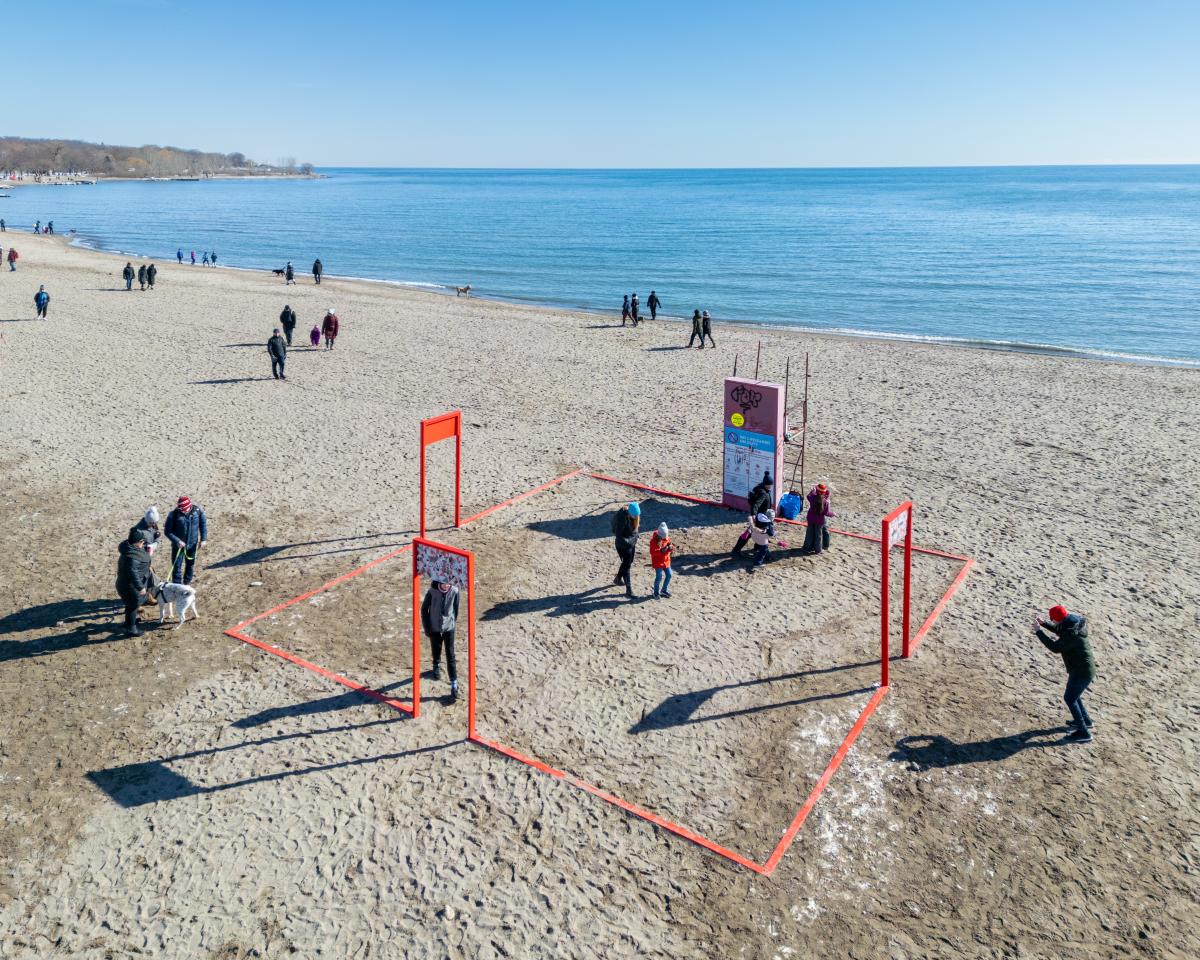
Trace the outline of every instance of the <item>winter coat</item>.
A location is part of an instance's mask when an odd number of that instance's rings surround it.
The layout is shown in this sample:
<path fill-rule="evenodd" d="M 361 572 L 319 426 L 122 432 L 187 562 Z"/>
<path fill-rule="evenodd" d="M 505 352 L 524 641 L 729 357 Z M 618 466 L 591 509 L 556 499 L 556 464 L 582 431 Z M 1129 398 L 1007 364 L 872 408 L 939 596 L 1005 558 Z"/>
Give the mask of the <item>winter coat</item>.
<path fill-rule="evenodd" d="M 336 314 L 327 314 L 324 318 L 321 330 L 323 335 L 330 339 L 334 339 L 338 335 L 339 329 L 339 319 Z"/>
<path fill-rule="evenodd" d="M 156 279 L 157 269 L 155 265 L 151 264 L 146 268 L 146 277 L 149 284 L 153 285 Z"/>
<path fill-rule="evenodd" d="M 285 270 L 285 276 L 288 281 L 294 279 L 294 271 L 292 265 L 288 264 Z"/>
<path fill-rule="evenodd" d="M 145 283 L 147 276 L 146 268 L 144 264 L 139 266 L 137 273 L 137 278 L 139 283 Z"/>
<path fill-rule="evenodd" d="M 7 257 L 8 262 L 12 263 L 19 259 L 19 255 L 15 248 L 10 248 Z"/>
<path fill-rule="evenodd" d="M 456 625 L 456 620 L 459 610 L 460 593 L 458 588 L 452 585 L 444 595 L 437 587 L 432 587 L 426 594 L 421 606 L 422 625 L 427 634 L 454 632 Z"/>
<path fill-rule="evenodd" d="M 127 264 L 121 273 L 124 280 L 132 280 L 135 276 L 134 270 L 130 264 Z"/>
<path fill-rule="evenodd" d="M 711 334 L 711 317 L 702 317 L 702 331 L 706 334 Z"/>
<path fill-rule="evenodd" d="M 117 593 L 124 598 L 133 595 L 140 596 L 147 590 L 150 574 L 150 554 L 142 545 L 123 541 L 118 547 L 118 560 L 116 580 Z"/>
<path fill-rule="evenodd" d="M 131 536 L 134 531 L 141 531 L 147 544 L 152 546 L 156 544 L 162 536 L 161 531 L 158 525 L 151 522 L 144 517 L 130 529 Z"/>
<path fill-rule="evenodd" d="M 287 347 L 285 338 L 277 334 L 269 338 L 267 342 L 267 351 L 274 360 L 281 361 L 285 360 Z"/>
<path fill-rule="evenodd" d="M 297 316 L 294 310 L 289 307 L 284 309 L 281 313 L 279 318 L 282 326 L 286 329 L 294 330 L 297 323 Z"/>
<path fill-rule="evenodd" d="M 652 567 L 656 569 L 665 569 L 671 567 L 671 556 L 673 552 L 673 545 L 669 538 L 661 538 L 656 530 L 652 535 L 649 544 L 649 548 Z"/>
<path fill-rule="evenodd" d="M 692 318 L 692 331 L 694 335 L 698 335 L 702 333 L 702 319 L 699 313 L 697 311 Z"/>
<path fill-rule="evenodd" d="M 661 305 L 661 301 L 656 294 L 651 294 L 647 301 L 647 305 L 652 311 L 656 311 Z"/>
<path fill-rule="evenodd" d="M 197 544 L 208 539 L 206 517 L 202 507 L 194 503 L 186 515 L 178 508 L 174 508 L 168 515 L 164 527 L 164 532 L 176 551 L 185 547 L 193 551 Z"/>
<path fill-rule="evenodd" d="M 755 545 L 760 546 L 768 545 L 770 537 L 774 532 L 771 524 L 759 525 L 755 519 L 754 515 L 749 516 L 749 527 L 752 541 Z"/>
<path fill-rule="evenodd" d="M 752 489 L 747 497 L 752 515 L 775 509 L 773 486 L 768 486 L 765 482 L 761 482 Z"/>
<path fill-rule="evenodd" d="M 1095 676 L 1095 666 L 1093 654 L 1088 639 L 1088 631 L 1085 618 L 1077 614 L 1070 614 L 1058 624 L 1048 622 L 1042 626 L 1054 636 L 1048 635 L 1041 630 L 1036 631 L 1038 638 L 1051 651 L 1060 653 L 1070 676 L 1086 677 L 1090 679 Z"/>
<path fill-rule="evenodd" d="M 41 309 L 49 304 L 50 297 L 48 293 L 44 291 L 40 291 L 34 296 L 34 301 L 37 308 Z"/>
<path fill-rule="evenodd" d="M 320 260 L 318 258 L 314 263 L 312 268 L 312 272 L 314 276 L 318 276 L 322 275 L 323 271 L 323 266 Z"/>
<path fill-rule="evenodd" d="M 809 526 L 823 526 L 827 518 L 837 517 L 830 508 L 829 494 L 823 496 L 814 488 L 807 496 L 809 507 L 806 517 L 806 521 Z"/>
<path fill-rule="evenodd" d="M 628 507 L 626 506 L 619 509 L 613 517 L 611 527 L 618 553 L 623 549 L 628 550 L 636 549 L 638 534 Z"/>

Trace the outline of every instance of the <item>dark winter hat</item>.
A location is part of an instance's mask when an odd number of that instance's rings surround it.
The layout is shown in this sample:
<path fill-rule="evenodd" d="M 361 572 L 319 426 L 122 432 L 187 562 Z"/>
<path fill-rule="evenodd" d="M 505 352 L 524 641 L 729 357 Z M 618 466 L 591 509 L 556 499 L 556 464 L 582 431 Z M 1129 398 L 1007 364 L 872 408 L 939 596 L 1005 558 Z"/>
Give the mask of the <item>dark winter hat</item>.
<path fill-rule="evenodd" d="M 133 544 L 140 544 L 146 541 L 145 531 L 136 528 L 130 531 L 129 542 Z"/>
<path fill-rule="evenodd" d="M 1049 616 L 1051 621 L 1057 623 L 1062 622 L 1068 615 L 1067 609 L 1061 605 L 1056 605 L 1049 610 Z"/>
<path fill-rule="evenodd" d="M 773 486 L 773 480 L 769 472 L 765 472 L 763 478 L 763 484 L 767 486 Z"/>

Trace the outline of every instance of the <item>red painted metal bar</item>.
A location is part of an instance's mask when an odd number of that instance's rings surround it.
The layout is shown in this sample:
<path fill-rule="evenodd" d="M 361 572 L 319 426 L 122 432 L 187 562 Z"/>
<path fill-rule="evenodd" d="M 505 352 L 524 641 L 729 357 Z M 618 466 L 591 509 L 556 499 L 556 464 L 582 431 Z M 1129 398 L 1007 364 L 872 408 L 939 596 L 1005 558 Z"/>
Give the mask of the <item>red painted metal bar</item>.
<path fill-rule="evenodd" d="M 412 649 L 414 702 L 414 718 L 419 717 L 420 692 L 420 673 L 419 669 L 420 653 L 420 577 L 417 567 L 417 552 L 414 544 L 412 555 L 413 564 L 412 569 Z"/>
<path fill-rule="evenodd" d="M 426 447 L 451 437 L 455 437 L 455 526 L 460 527 L 461 481 L 461 411 L 457 410 L 420 421 L 419 441 L 420 499 L 419 535 L 423 537 L 426 531 Z"/>
<path fill-rule="evenodd" d="M 911 569 L 913 534 L 913 508 L 910 502 L 907 514 L 908 519 L 904 545 L 904 573 L 902 619 L 902 651 L 904 658 L 908 658 L 910 654 L 910 625 L 911 603 Z"/>
<path fill-rule="evenodd" d="M 467 559 L 468 567 L 468 647 L 469 677 L 468 700 L 468 737 L 474 736 L 476 724 L 476 689 L 474 668 L 476 641 L 475 567 L 474 554 L 469 554 Z"/>
<path fill-rule="evenodd" d="M 574 477 L 582 473 L 582 469 L 578 469 L 555 478 L 532 489 L 524 492 L 485 509 L 464 520 L 461 525 L 464 526 L 491 514 L 492 513 L 525 499 Z"/>
<path fill-rule="evenodd" d="M 890 572 L 888 536 L 890 523 L 888 518 L 884 518 L 882 522 L 881 551 L 881 686 L 887 688 L 889 681 L 889 610 Z"/>

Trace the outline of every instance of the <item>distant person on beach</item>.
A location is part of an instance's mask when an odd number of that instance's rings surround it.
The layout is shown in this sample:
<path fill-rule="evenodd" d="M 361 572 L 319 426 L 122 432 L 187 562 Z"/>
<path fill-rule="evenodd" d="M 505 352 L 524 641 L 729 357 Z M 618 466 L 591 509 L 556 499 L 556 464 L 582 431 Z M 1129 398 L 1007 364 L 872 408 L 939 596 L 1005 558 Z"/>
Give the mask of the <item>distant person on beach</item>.
<path fill-rule="evenodd" d="M 157 272 L 156 264 L 150 263 L 146 268 L 146 279 L 148 288 L 152 290 L 154 289 Z"/>
<path fill-rule="evenodd" d="M 687 345 L 690 348 L 698 337 L 700 341 L 700 345 L 699 349 L 703 349 L 704 339 L 701 314 L 699 309 L 695 309 L 692 318 L 692 331 L 691 336 Z"/>
<path fill-rule="evenodd" d="M 626 325 L 630 318 L 630 310 L 629 295 L 625 294 L 623 299 L 622 312 L 622 326 Z"/>
<path fill-rule="evenodd" d="M 124 605 L 124 624 L 127 635 L 140 637 L 141 631 L 138 625 L 138 609 L 147 597 L 150 575 L 150 553 L 143 532 L 135 528 L 119 546 L 115 589 Z"/>
<path fill-rule="evenodd" d="M 217 254 L 215 250 L 211 254 L 210 261 L 210 265 L 215 268 L 217 264 Z"/>
<path fill-rule="evenodd" d="M 34 298 L 37 314 L 37 318 L 43 319 L 47 319 L 47 313 L 50 296 L 46 291 L 44 285 L 41 285 Z"/>
<path fill-rule="evenodd" d="M 295 281 L 293 267 L 290 261 L 286 264 L 285 271 L 285 285 L 294 283 Z"/>
<path fill-rule="evenodd" d="M 140 264 L 137 273 L 137 279 L 142 291 L 146 290 L 147 274 L 145 264 Z"/>
<path fill-rule="evenodd" d="M 130 262 L 127 262 L 122 272 L 122 276 L 126 284 L 126 290 L 128 291 L 132 289 L 132 282 L 134 281 L 136 274 Z"/>
<path fill-rule="evenodd" d="M 7 256 L 7 261 L 11 272 L 16 270 L 15 262 L 19 259 L 19 255 L 15 248 L 10 247 Z"/>
<path fill-rule="evenodd" d="M 178 499 L 177 506 L 168 515 L 163 532 L 172 545 L 172 567 L 171 578 L 173 582 L 188 585 L 192 583 L 200 546 L 206 546 L 208 534 L 205 511 L 197 504 L 193 504 L 188 496 L 184 495 Z"/>
<path fill-rule="evenodd" d="M 650 295 L 648 298 L 647 303 L 652 321 L 656 319 L 658 309 L 661 305 L 661 301 L 654 290 L 652 290 Z"/>
<path fill-rule="evenodd" d="M 459 693 L 455 652 L 455 642 L 456 622 L 460 605 L 460 593 L 457 587 L 448 583 L 434 580 L 421 605 L 421 618 L 423 627 L 430 640 L 433 664 L 432 669 L 433 680 L 441 680 L 441 654 L 445 648 L 450 685 L 450 698 L 456 701 Z"/>
<path fill-rule="evenodd" d="M 179 264 L 183 264 L 184 254 L 182 248 L 177 249 L 177 259 Z"/>
<path fill-rule="evenodd" d="M 49 235 L 54 235 L 54 226 L 53 221 L 50 221 L 47 226 L 47 231 Z"/>
<path fill-rule="evenodd" d="M 321 331 L 325 339 L 325 350 L 332 350 L 334 346 L 334 342 L 339 332 L 340 323 L 337 315 L 329 308 L 322 322 Z"/>
<path fill-rule="evenodd" d="M 313 348 L 317 348 L 320 344 L 321 334 L 321 327 L 317 324 L 316 323 L 310 332 L 310 343 Z"/>
<path fill-rule="evenodd" d="M 205 266 L 209 266 L 209 255 L 207 251 L 203 251 L 201 265 Z"/>
<path fill-rule="evenodd" d="M 831 494 L 827 484 L 819 483 L 807 496 L 809 507 L 805 520 L 807 524 L 804 543 L 801 550 L 802 554 L 818 555 L 830 548 L 830 534 L 826 525 L 826 520 L 837 516 L 831 509 Z"/>
<path fill-rule="evenodd" d="M 293 333 L 297 323 L 297 317 L 295 312 L 290 306 L 285 304 L 279 318 L 286 340 L 287 346 L 292 346 L 292 341 Z"/>
<path fill-rule="evenodd" d="M 627 597 L 632 599 L 634 595 L 631 584 L 631 569 L 635 557 L 640 521 L 640 506 L 635 502 L 631 502 L 614 513 L 611 528 L 614 538 L 614 546 L 620 562 L 614 581 L 615 586 L 624 584 Z"/>
<path fill-rule="evenodd" d="M 316 284 L 320 285 L 323 272 L 323 266 L 321 261 L 318 257 L 313 264 L 312 271 Z"/>
<path fill-rule="evenodd" d="M 769 554 L 769 542 L 771 537 L 775 535 L 774 518 L 774 510 L 769 510 L 751 516 L 749 526 L 751 539 L 755 545 L 755 550 L 753 556 L 753 567 L 764 566 Z"/>
<path fill-rule="evenodd" d="M 6 232 L 6 224 L 4 219 L 0 217 L 0 232 Z"/>
<path fill-rule="evenodd" d="M 284 369 L 287 349 L 287 344 L 282 335 L 280 330 L 277 326 L 267 344 L 267 352 L 271 358 L 272 372 L 275 379 L 286 380 Z"/>
<path fill-rule="evenodd" d="M 702 332 L 701 345 L 700 349 L 704 348 L 704 337 L 707 337 L 714 349 L 716 346 L 715 340 L 712 335 L 711 319 L 707 310 L 702 312 Z"/>
<path fill-rule="evenodd" d="M 33 233 L 37 234 L 41 234 L 41 221 L 39 220 L 35 222 Z"/>
<path fill-rule="evenodd" d="M 750 517 L 773 509 L 775 505 L 773 480 L 769 472 L 764 472 L 762 480 L 753 488 L 749 492 L 747 496 Z M 731 552 L 731 556 L 737 556 L 743 550 L 750 538 L 752 532 L 748 528 L 741 533 Z"/>
<path fill-rule="evenodd" d="M 640 321 L 639 314 L 639 299 L 636 292 L 632 294 L 630 302 L 630 308 L 631 318 L 634 326 L 638 325 Z"/>
<path fill-rule="evenodd" d="M 1064 698 L 1072 717 L 1071 724 L 1075 729 L 1067 738 L 1074 742 L 1091 742 L 1093 723 L 1081 697 L 1095 678 L 1095 662 L 1089 641 L 1086 620 L 1082 615 L 1069 613 L 1063 605 L 1057 605 L 1049 610 L 1049 621 L 1035 618 L 1033 632 L 1046 648 L 1061 655 L 1068 674 Z"/>
<path fill-rule="evenodd" d="M 196 255 L 194 249 L 190 251 L 190 260 L 192 266 L 196 265 Z"/>
<path fill-rule="evenodd" d="M 653 597 L 657 599 L 661 597 L 670 598 L 669 588 L 672 576 L 671 562 L 674 548 L 669 536 L 669 529 L 666 523 L 662 522 L 651 537 L 649 547 L 652 567 L 655 575 L 653 593 Z"/>

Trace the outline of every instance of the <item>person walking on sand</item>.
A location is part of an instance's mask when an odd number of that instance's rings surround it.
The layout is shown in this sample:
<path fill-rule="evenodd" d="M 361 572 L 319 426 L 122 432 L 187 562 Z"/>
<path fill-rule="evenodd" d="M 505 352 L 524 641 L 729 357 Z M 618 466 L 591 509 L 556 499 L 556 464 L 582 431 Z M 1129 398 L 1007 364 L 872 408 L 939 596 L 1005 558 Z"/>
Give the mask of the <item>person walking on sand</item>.
<path fill-rule="evenodd" d="M 805 520 L 806 524 L 805 537 L 801 553 L 807 555 L 818 555 L 830 548 L 830 536 L 826 523 L 827 519 L 837 517 L 831 508 L 831 492 L 826 484 L 820 482 L 807 496 L 809 507 Z"/>
<path fill-rule="evenodd" d="M 310 343 L 313 349 L 314 348 L 320 347 L 321 331 L 319 324 L 314 324 L 314 326 L 310 332 Z"/>
<path fill-rule="evenodd" d="M 632 322 L 635 327 L 640 323 L 639 313 L 639 300 L 638 295 L 635 291 L 632 295 L 630 302 L 630 309 Z"/>
<path fill-rule="evenodd" d="M 146 268 L 146 277 L 147 285 L 150 290 L 154 289 L 157 272 L 156 264 L 150 263 Z"/>
<path fill-rule="evenodd" d="M 131 292 L 132 286 L 132 282 L 134 281 L 136 274 L 130 262 L 127 262 L 122 272 L 122 276 L 126 284 L 126 290 Z"/>
<path fill-rule="evenodd" d="M 201 266 L 209 266 L 209 255 L 207 251 L 204 251 L 202 255 Z"/>
<path fill-rule="evenodd" d="M 323 266 L 321 261 L 318 257 L 313 264 L 312 271 L 316 285 L 320 285 L 323 272 Z"/>
<path fill-rule="evenodd" d="M 138 625 L 138 609 L 146 599 L 150 575 L 150 553 L 143 532 L 135 528 L 118 547 L 118 561 L 115 587 L 124 605 L 124 625 L 127 636 L 141 636 L 141 631 Z"/>
<path fill-rule="evenodd" d="M 669 588 L 673 573 L 671 563 L 674 548 L 669 536 L 669 529 L 666 523 L 662 522 L 651 537 L 649 547 L 651 562 L 655 574 L 653 596 L 656 600 L 661 597 L 670 598 Z"/>
<path fill-rule="evenodd" d="M 177 253 L 177 259 L 179 264 L 182 265 L 184 257 L 184 254 L 182 248 L 178 248 Z"/>
<path fill-rule="evenodd" d="M 626 325 L 630 318 L 630 308 L 629 295 L 625 294 L 623 299 L 622 312 L 622 326 Z"/>
<path fill-rule="evenodd" d="M 40 235 L 41 231 L 41 221 L 38 219 L 35 223 L 33 232 Z"/>
<path fill-rule="evenodd" d="M 460 603 L 460 593 L 457 587 L 443 581 L 434 580 L 421 605 L 421 618 L 423 627 L 430 640 L 432 656 L 432 679 L 441 680 L 441 657 L 445 649 L 450 686 L 450 700 L 457 700 L 459 693 L 455 652 L 455 632 Z"/>
<path fill-rule="evenodd" d="M 716 346 L 715 340 L 712 335 L 711 320 L 709 313 L 706 309 L 702 314 L 702 333 L 700 350 L 704 348 L 704 338 L 707 337 L 714 349 Z"/>
<path fill-rule="evenodd" d="M 286 264 L 285 271 L 285 285 L 295 283 L 294 270 L 290 261 Z"/>
<path fill-rule="evenodd" d="M 280 328 L 276 327 L 267 344 L 267 351 L 271 359 L 273 377 L 278 380 L 286 380 L 285 372 L 284 372 L 287 348 L 287 344 L 280 332 Z"/>
<path fill-rule="evenodd" d="M 36 316 L 40 319 L 47 319 L 47 313 L 50 296 L 46 291 L 44 285 L 40 285 L 39 290 L 35 295 L 34 300 L 37 313 Z"/>
<path fill-rule="evenodd" d="M 699 309 L 695 309 L 692 318 L 692 331 L 691 336 L 687 345 L 690 348 L 698 337 L 700 341 L 700 345 L 699 349 L 703 349 L 704 339 L 701 314 Z"/>
<path fill-rule="evenodd" d="M 755 545 L 755 550 L 753 556 L 753 567 L 759 567 L 765 565 L 769 552 L 769 540 L 775 534 L 774 521 L 774 510 L 769 510 L 751 516 L 749 526 L 751 539 Z"/>
<path fill-rule="evenodd" d="M 1049 621 L 1035 618 L 1033 632 L 1046 648 L 1061 655 L 1068 675 L 1063 698 L 1071 714 L 1073 731 L 1067 738 L 1073 742 L 1087 743 L 1093 739 L 1093 722 L 1081 698 L 1095 677 L 1095 662 L 1089 641 L 1086 620 L 1082 615 L 1069 613 L 1063 605 L 1057 605 L 1049 610 Z"/>
<path fill-rule="evenodd" d="M 183 495 L 178 498 L 177 506 L 168 515 L 163 532 L 172 545 L 172 582 L 190 585 L 193 579 L 199 548 L 207 545 L 208 533 L 205 512 L 198 504 L 193 504 L 188 496 Z"/>
<path fill-rule="evenodd" d="M 141 290 L 145 292 L 147 280 L 146 268 L 145 264 L 140 264 L 137 273 L 137 278 Z"/>
<path fill-rule="evenodd" d="M 661 305 L 661 301 L 654 290 L 652 290 L 648 298 L 647 303 L 652 321 L 656 319 L 657 311 Z"/>
<path fill-rule="evenodd" d="M 286 340 L 287 346 L 292 346 L 292 341 L 293 333 L 297 323 L 297 317 L 295 311 L 286 303 L 279 317 L 279 318 Z"/>
<path fill-rule="evenodd" d="M 196 265 L 196 255 L 194 249 L 190 251 L 190 260 L 192 266 Z"/>
<path fill-rule="evenodd" d="M 630 502 L 615 513 L 610 526 L 614 537 L 614 546 L 620 562 L 614 581 L 614 585 L 624 584 L 627 597 L 631 599 L 635 597 L 631 584 L 631 569 L 635 557 L 640 521 L 640 506 L 635 502 Z"/>
<path fill-rule="evenodd" d="M 47 225 L 47 231 L 49 235 L 54 235 L 54 226 L 53 221 L 49 221 Z"/>
<path fill-rule="evenodd" d="M 749 511 L 751 517 L 774 509 L 775 504 L 773 480 L 769 472 L 765 471 L 762 480 L 753 488 L 749 492 L 747 496 Z M 751 531 L 748 527 L 741 534 L 731 551 L 731 556 L 736 556 L 741 553 L 751 536 Z"/>
<path fill-rule="evenodd" d="M 337 315 L 329 308 L 322 322 L 321 331 L 325 339 L 325 350 L 332 350 L 334 346 L 334 342 L 339 332 L 340 323 Z"/>
<path fill-rule="evenodd" d="M 16 248 L 10 247 L 7 256 L 7 261 L 9 265 L 10 272 L 15 272 L 16 268 L 16 261 L 20 258 Z"/>
<path fill-rule="evenodd" d="M 0 232 L 6 232 L 6 224 L 4 219 L 0 217 Z"/>

